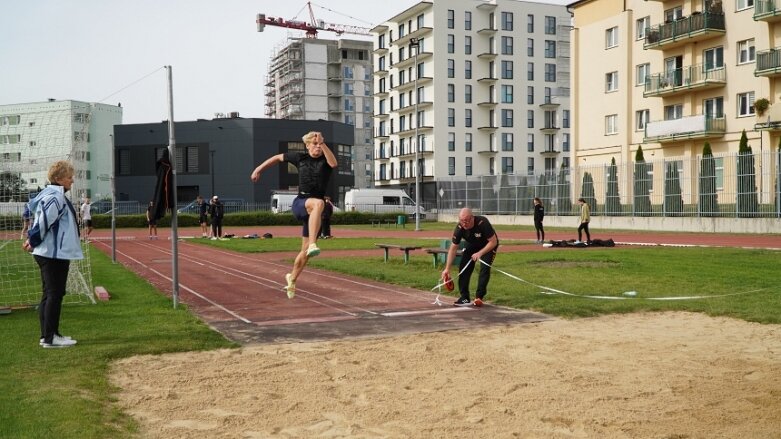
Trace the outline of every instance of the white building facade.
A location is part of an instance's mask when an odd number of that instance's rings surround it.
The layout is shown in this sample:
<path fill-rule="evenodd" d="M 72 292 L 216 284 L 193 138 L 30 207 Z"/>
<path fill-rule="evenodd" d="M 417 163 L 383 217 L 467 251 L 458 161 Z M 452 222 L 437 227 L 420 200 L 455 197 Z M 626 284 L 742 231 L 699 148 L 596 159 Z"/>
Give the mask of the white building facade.
<path fill-rule="evenodd" d="M 437 183 L 488 175 L 539 176 L 569 165 L 570 132 L 569 93 L 569 56 L 570 16 L 564 6 L 511 0 L 452 0 L 420 2 L 374 28 L 374 125 L 374 177 L 376 187 L 399 187 L 413 194 L 419 168 L 421 187 L 421 201 L 429 206 L 438 200 Z"/>
<path fill-rule="evenodd" d="M 118 106 L 69 100 L 58 101 L 52 99 L 45 102 L 0 105 L 0 168 L 18 175 L 23 181 L 23 190 L 35 191 L 47 184 L 48 167 L 55 161 L 65 159 L 72 161 L 76 171 L 75 180 L 72 194 L 74 199 L 88 196 L 96 199 L 110 197 L 111 153 L 111 137 L 114 126 L 122 123 L 122 108 Z"/>
<path fill-rule="evenodd" d="M 356 188 L 372 187 L 372 67 L 371 60 L 372 42 L 346 39 L 334 40 L 301 38 L 292 40 L 275 54 L 270 61 L 266 83 L 265 115 L 269 117 L 283 119 L 316 120 L 320 119 L 346 123 L 355 127 L 354 143 L 349 154 L 353 163 L 340 163 L 339 173 L 354 173 Z"/>

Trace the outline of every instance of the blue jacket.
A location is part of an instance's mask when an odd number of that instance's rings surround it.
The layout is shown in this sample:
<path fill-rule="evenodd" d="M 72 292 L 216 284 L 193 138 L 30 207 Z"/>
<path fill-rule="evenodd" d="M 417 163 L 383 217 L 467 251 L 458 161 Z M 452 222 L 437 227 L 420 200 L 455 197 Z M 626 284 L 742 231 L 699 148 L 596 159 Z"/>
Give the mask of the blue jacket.
<path fill-rule="evenodd" d="M 33 215 L 33 222 L 28 231 L 29 244 L 33 247 L 33 254 L 47 258 L 72 260 L 83 259 L 83 254 L 79 237 L 76 212 L 70 201 L 64 196 L 64 187 L 57 185 L 50 185 L 45 188 L 33 199 L 27 204 Z"/>

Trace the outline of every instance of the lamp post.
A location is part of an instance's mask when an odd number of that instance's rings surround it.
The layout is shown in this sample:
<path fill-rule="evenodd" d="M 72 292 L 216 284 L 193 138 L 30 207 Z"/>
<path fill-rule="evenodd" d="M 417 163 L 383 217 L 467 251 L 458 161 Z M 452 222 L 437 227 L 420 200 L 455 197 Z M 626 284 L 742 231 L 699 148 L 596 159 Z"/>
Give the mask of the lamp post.
<path fill-rule="evenodd" d="M 214 171 L 215 166 L 214 159 L 214 155 L 216 151 L 214 150 L 210 150 L 210 157 L 211 179 L 211 196 L 217 195 L 216 194 L 215 188 Z"/>
<path fill-rule="evenodd" d="M 415 94 L 415 176 L 415 231 L 420 231 L 420 182 L 421 178 L 420 173 L 420 166 L 419 157 L 420 153 L 419 134 L 418 134 L 420 119 L 418 109 L 420 94 L 418 88 L 419 69 L 418 64 L 418 56 L 420 48 L 420 44 L 418 38 L 411 38 L 409 44 L 410 51 L 415 48 L 414 62 L 415 66 L 414 68 L 415 76 L 414 82 Z"/>

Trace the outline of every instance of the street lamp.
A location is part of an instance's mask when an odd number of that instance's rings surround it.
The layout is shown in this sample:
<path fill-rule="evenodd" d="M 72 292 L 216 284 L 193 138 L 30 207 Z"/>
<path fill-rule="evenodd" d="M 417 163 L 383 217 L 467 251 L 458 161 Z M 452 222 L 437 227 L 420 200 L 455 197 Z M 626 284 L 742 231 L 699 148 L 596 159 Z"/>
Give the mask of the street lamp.
<path fill-rule="evenodd" d="M 418 61 L 418 56 L 420 48 L 420 44 L 418 38 L 410 38 L 409 46 L 410 52 L 415 48 L 414 62 L 415 66 L 414 68 L 415 76 L 414 82 L 415 94 L 415 180 L 415 230 L 420 232 L 420 179 L 421 181 L 419 156 L 420 152 L 419 136 L 418 132 L 419 128 L 420 120 L 418 109 L 420 94 L 418 87 L 419 70 Z"/>
<path fill-rule="evenodd" d="M 210 150 L 210 157 L 211 179 L 211 196 L 212 196 L 216 195 L 215 188 L 214 172 L 215 168 L 214 158 L 215 150 Z"/>

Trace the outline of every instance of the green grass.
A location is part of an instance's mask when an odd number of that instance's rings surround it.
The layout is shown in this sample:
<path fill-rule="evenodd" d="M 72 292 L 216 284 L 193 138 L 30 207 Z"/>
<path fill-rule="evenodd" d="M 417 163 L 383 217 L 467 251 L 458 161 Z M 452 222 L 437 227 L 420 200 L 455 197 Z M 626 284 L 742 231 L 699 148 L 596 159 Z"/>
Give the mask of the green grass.
<path fill-rule="evenodd" d="M 0 382 L 0 438 L 113 438 L 132 437 L 137 430 L 137 425 L 131 418 L 116 408 L 112 394 L 115 390 L 107 381 L 110 361 L 141 354 L 205 350 L 235 346 L 195 318 L 183 305 L 173 310 L 170 300 L 145 281 L 118 265 L 114 265 L 103 253 L 92 251 L 93 283 L 106 287 L 112 296 L 110 302 L 93 305 L 65 306 L 62 313 L 61 331 L 81 341 L 77 348 L 45 350 L 38 346 L 39 326 L 36 310 L 18 310 L 0 317 L 0 332 L 2 343 L 0 362 L 3 378 Z"/>

